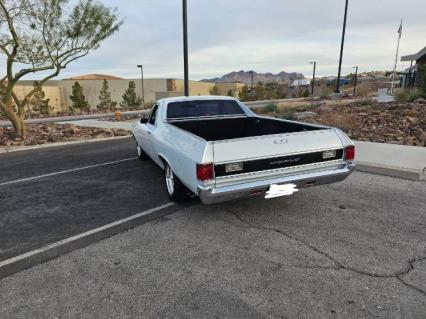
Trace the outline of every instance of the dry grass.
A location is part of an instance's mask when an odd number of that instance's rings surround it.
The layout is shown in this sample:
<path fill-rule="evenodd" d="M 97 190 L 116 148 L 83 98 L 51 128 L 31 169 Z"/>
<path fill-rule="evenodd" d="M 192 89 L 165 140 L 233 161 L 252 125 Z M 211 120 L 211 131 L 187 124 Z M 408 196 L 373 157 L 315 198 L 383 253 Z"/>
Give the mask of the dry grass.
<path fill-rule="evenodd" d="M 339 128 L 340 129 L 346 132 L 350 130 L 355 128 L 357 122 L 355 116 L 351 114 L 345 113 L 335 114 L 337 113 L 327 113 L 322 115 L 319 121 L 321 124 Z"/>

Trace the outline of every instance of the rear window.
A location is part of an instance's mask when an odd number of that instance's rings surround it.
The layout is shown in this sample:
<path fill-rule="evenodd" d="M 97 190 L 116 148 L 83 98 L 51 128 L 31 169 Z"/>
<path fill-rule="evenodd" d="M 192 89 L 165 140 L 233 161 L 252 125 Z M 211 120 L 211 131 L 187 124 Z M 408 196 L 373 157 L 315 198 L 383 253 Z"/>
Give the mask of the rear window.
<path fill-rule="evenodd" d="M 171 119 L 192 117 L 213 116 L 218 116 L 237 115 L 241 115 L 245 114 L 237 102 L 232 100 L 200 100 L 198 101 L 193 101 L 173 102 L 168 104 L 167 111 L 167 118 Z"/>

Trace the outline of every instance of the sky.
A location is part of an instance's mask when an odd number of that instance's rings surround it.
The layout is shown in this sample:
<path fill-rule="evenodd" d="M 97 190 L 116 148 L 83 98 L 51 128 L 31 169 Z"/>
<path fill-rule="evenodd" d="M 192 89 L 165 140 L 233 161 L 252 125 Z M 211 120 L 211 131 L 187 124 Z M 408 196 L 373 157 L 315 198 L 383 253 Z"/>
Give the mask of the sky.
<path fill-rule="evenodd" d="M 337 75 L 345 0 L 265 0 L 261 1 L 243 0 L 188 0 L 189 48 L 189 66 L 190 78 L 195 80 L 220 76 L 233 71 L 253 69 L 257 72 L 301 72 L 310 78 L 312 71 L 311 61 L 317 61 L 317 75 L 322 76 Z M 183 78 L 182 35 L 182 21 L 181 0 L 101 0 L 107 5 L 116 7 L 124 22 L 119 32 L 101 44 L 100 48 L 84 58 L 70 65 L 58 78 L 64 78 L 77 75 L 92 73 L 108 74 L 126 78 L 140 78 L 136 64 L 144 64 L 145 78 Z M 353 66 L 358 65 L 361 72 L 375 70 L 389 70 L 393 69 L 400 19 L 404 21 L 403 35 L 401 41 L 400 54 L 405 55 L 416 53 L 426 46 L 426 0 L 349 0 L 347 29 L 342 71 L 345 75 L 353 71 Z M 410 65 L 398 62 L 398 71 Z"/>

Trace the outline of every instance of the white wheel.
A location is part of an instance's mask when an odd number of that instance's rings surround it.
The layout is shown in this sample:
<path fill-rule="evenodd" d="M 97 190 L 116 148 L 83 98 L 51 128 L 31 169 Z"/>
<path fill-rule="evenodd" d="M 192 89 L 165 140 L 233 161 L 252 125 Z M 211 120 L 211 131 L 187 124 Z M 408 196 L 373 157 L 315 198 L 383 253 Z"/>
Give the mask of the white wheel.
<path fill-rule="evenodd" d="M 164 172 L 165 176 L 165 182 L 168 194 L 171 200 L 176 202 L 180 202 L 185 200 L 188 199 L 188 195 L 189 191 L 176 176 L 171 168 L 168 164 L 165 164 L 165 168 Z"/>
<path fill-rule="evenodd" d="M 174 175 L 170 167 L 167 164 L 165 174 L 166 184 L 167 190 L 170 196 L 173 196 L 174 192 Z"/>

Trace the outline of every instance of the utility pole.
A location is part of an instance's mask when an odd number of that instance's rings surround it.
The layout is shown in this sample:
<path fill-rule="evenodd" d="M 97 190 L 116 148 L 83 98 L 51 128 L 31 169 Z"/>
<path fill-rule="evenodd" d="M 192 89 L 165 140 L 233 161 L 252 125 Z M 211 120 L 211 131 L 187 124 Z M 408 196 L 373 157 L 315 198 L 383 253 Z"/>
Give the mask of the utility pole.
<path fill-rule="evenodd" d="M 358 71 L 359 67 L 357 66 L 353 67 L 355 68 L 354 86 L 353 95 L 355 98 L 356 94 L 357 83 Z"/>
<path fill-rule="evenodd" d="M 394 84 L 396 73 L 397 64 L 398 60 L 399 50 L 400 45 L 400 41 L 402 34 L 402 28 L 403 23 L 401 19 L 401 23 L 400 26 L 398 30 L 398 37 L 396 54 L 394 67 L 393 72 L 391 88 L 391 95 L 393 95 L 394 91 Z"/>
<path fill-rule="evenodd" d="M 187 0 L 182 0 L 183 22 L 183 43 L 184 65 L 184 94 L 185 96 L 189 96 L 189 80 L 188 59 L 188 36 L 187 9 Z"/>
<path fill-rule="evenodd" d="M 314 62 L 310 62 L 310 64 L 313 64 L 313 72 L 312 87 L 312 96 L 314 96 L 315 81 L 316 71 L 316 66 L 317 62 L 315 60 Z"/>
<path fill-rule="evenodd" d="M 343 56 L 344 47 L 346 28 L 347 18 L 348 4 L 348 0 L 346 0 L 344 18 L 343 29 L 342 36 L 340 54 L 340 58 L 339 62 L 338 75 L 337 80 L 335 93 L 340 93 L 340 87 L 341 71 Z"/>
<path fill-rule="evenodd" d="M 141 81 L 142 97 L 142 105 L 143 107 L 145 106 L 145 102 L 144 85 L 144 80 L 143 69 L 143 65 L 137 65 L 137 67 L 141 69 Z"/>

